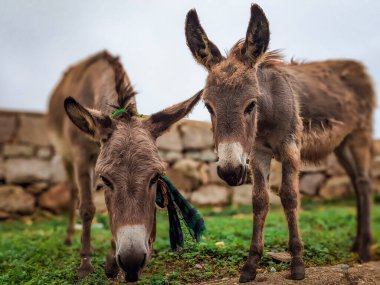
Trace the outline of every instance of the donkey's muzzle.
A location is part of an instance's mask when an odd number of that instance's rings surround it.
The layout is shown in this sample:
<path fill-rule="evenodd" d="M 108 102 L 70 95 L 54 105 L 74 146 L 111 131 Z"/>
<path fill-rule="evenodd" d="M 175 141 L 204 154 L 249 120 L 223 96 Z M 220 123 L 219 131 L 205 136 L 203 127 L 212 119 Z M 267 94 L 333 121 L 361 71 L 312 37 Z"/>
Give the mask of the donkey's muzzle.
<path fill-rule="evenodd" d="M 125 280 L 128 282 L 134 282 L 138 281 L 139 275 L 139 274 L 145 266 L 147 254 L 143 252 L 138 252 L 140 253 L 134 253 L 130 255 L 126 256 L 127 255 L 117 255 L 117 262 L 120 267 L 125 273 Z"/>
<path fill-rule="evenodd" d="M 243 184 L 245 180 L 247 170 L 245 166 L 241 164 L 236 167 L 230 167 L 223 168 L 219 166 L 217 166 L 217 173 L 221 179 L 222 179 L 226 182 L 231 186 L 237 186 Z"/>
<path fill-rule="evenodd" d="M 149 251 L 148 240 L 145 225 L 127 225 L 119 228 L 117 232 L 116 241 L 116 260 L 118 265 L 125 273 L 125 278 L 127 282 L 134 282 L 138 281 L 139 275 L 147 263 L 149 258 Z"/>

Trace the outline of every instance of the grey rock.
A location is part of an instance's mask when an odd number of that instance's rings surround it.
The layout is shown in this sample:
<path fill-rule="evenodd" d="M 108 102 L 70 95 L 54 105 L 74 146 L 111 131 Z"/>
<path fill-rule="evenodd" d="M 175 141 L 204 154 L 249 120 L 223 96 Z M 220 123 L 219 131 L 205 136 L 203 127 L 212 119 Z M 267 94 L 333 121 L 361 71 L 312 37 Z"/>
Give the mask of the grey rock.
<path fill-rule="evenodd" d="M 37 150 L 37 157 L 44 159 L 49 159 L 51 158 L 53 154 L 53 150 L 52 147 L 48 146 L 40 146 Z"/>
<path fill-rule="evenodd" d="M 183 154 L 177 151 L 163 151 L 159 150 L 160 157 L 165 161 L 169 163 L 173 163 L 183 158 Z"/>
<path fill-rule="evenodd" d="M 237 205 L 251 205 L 252 203 L 252 193 L 253 185 L 249 184 L 242 184 L 244 185 L 233 187 L 232 188 L 232 204 Z"/>
<path fill-rule="evenodd" d="M 161 150 L 181 152 L 183 149 L 181 137 L 177 129 L 177 125 L 175 125 L 171 130 L 165 133 L 157 139 L 156 143 L 158 148 Z"/>
<path fill-rule="evenodd" d="M 69 207 L 70 196 L 70 192 L 68 188 L 66 183 L 62 182 L 51 187 L 45 192 L 40 195 L 38 199 L 38 203 L 41 208 L 46 209 L 56 214 L 60 214 L 67 210 Z"/>
<path fill-rule="evenodd" d="M 274 273 L 272 272 L 276 272 L 276 269 L 274 267 L 270 267 L 269 272 Z"/>
<path fill-rule="evenodd" d="M 38 183 L 34 183 L 27 186 L 25 190 L 27 192 L 34 195 L 39 194 L 45 190 L 48 189 L 49 185 L 49 183 L 45 182 L 36 182 Z"/>
<path fill-rule="evenodd" d="M 35 209 L 35 197 L 32 195 L 24 191 L 22 187 L 14 185 L 4 185 L 0 187 L 0 211 L 2 211 L 14 214 L 32 214 Z"/>
<path fill-rule="evenodd" d="M 333 177 L 327 180 L 327 181 L 321 188 L 319 192 L 319 196 L 324 199 L 328 200 L 332 200 L 346 198 L 351 197 L 353 196 L 353 192 L 350 179 L 346 176 L 341 176 L 337 177 Z"/>
<path fill-rule="evenodd" d="M 230 201 L 230 190 L 228 187 L 220 185 L 214 184 L 208 184 L 210 185 L 206 185 L 202 186 L 191 194 L 191 202 L 196 205 L 203 206 L 209 205 L 216 206 L 221 206 L 228 205 Z"/>
<path fill-rule="evenodd" d="M 65 170 L 61 155 L 56 154 L 51 160 L 51 182 L 54 183 L 62 182 L 67 180 L 66 170 Z"/>
<path fill-rule="evenodd" d="M 336 156 L 334 154 L 330 154 L 327 158 L 326 167 L 326 171 L 327 175 L 332 176 L 343 176 L 347 174 L 337 160 Z"/>
<path fill-rule="evenodd" d="M 217 156 L 215 152 L 210 149 L 205 149 L 207 150 L 196 151 L 192 150 L 185 153 L 185 157 L 188 158 L 201 161 L 208 162 L 214 162 L 217 160 Z"/>
<path fill-rule="evenodd" d="M 213 136 L 211 129 L 211 124 L 205 122 L 185 121 L 180 125 L 180 129 L 182 136 L 182 142 L 184 149 L 188 150 L 195 149 L 204 149 L 214 147 Z"/>
<path fill-rule="evenodd" d="M 49 140 L 46 123 L 45 116 L 38 114 L 22 114 L 19 116 L 20 122 L 20 127 L 18 131 L 17 138 L 18 142 L 28 143 L 38 145 L 49 145 L 50 141 Z"/>
<path fill-rule="evenodd" d="M 3 153 L 4 157 L 10 158 L 11 157 L 31 157 L 34 155 L 35 151 L 35 150 L 34 146 L 30 145 L 20 144 L 5 144 L 3 148 Z"/>
<path fill-rule="evenodd" d="M 280 188 L 282 180 L 282 164 L 279 162 L 275 160 L 272 160 L 271 165 L 270 175 L 269 179 L 270 189 L 275 193 L 279 193 Z"/>
<path fill-rule="evenodd" d="M 11 141 L 14 136 L 15 136 L 17 124 L 17 120 L 15 115 L 13 114 L 9 114 L 5 113 L 0 115 L 0 143 L 5 143 Z"/>
<path fill-rule="evenodd" d="M 326 178 L 324 174 L 316 172 L 317 173 L 308 173 L 303 175 L 300 180 L 300 192 L 304 194 L 306 194 L 310 196 L 314 196 L 318 195 L 318 191 L 321 186 L 325 180 Z"/>
<path fill-rule="evenodd" d="M 42 181 L 49 181 L 51 177 L 51 165 L 50 161 L 46 161 L 38 159 L 33 158 L 29 159 L 23 158 L 14 158 L 6 160 L 5 165 L 5 179 L 8 184 L 13 184 L 11 183 L 19 184 L 30 183 Z"/>

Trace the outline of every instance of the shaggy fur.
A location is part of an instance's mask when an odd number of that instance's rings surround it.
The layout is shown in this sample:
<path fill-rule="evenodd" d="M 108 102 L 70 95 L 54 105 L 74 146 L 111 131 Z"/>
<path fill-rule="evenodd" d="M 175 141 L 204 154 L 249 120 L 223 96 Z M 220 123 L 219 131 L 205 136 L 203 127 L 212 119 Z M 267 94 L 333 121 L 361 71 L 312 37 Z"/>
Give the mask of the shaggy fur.
<path fill-rule="evenodd" d="M 334 152 L 352 180 L 357 198 L 357 235 L 352 249 L 358 253 L 360 261 L 368 261 L 370 257 L 369 247 L 371 242 L 370 219 L 370 199 L 371 195 L 370 174 L 372 123 L 375 100 L 375 93 L 370 79 L 361 63 L 349 60 L 333 60 L 320 62 L 298 63 L 294 61 L 286 64 L 278 51 L 267 51 L 269 40 L 269 23 L 262 9 L 257 5 L 251 5 L 251 17 L 245 39 L 237 42 L 226 57 L 218 56 L 213 60 L 216 46 L 211 50 L 203 47 L 211 43 L 201 26 L 195 10 L 189 11 L 186 21 L 186 33 L 187 43 L 196 61 L 207 68 L 208 72 L 203 99 L 210 113 L 216 147 L 221 142 L 239 143 L 244 148 L 244 155 L 249 155 L 250 167 L 253 174 L 254 185 L 252 202 L 254 215 L 253 233 L 249 256 L 243 268 L 240 281 L 247 282 L 255 278 L 259 260 L 263 252 L 263 227 L 268 208 L 269 169 L 272 158 L 282 162 L 282 181 L 280 196 L 288 222 L 289 232 L 289 250 L 292 256 L 291 268 L 291 278 L 296 279 L 304 279 L 304 266 L 302 258 L 302 242 L 298 229 L 297 220 L 299 172 L 301 160 L 317 162 Z"/>
<path fill-rule="evenodd" d="M 135 94 L 126 73 L 118 60 L 106 52 L 102 52 L 78 64 L 67 71 L 51 97 L 47 119 L 50 133 L 56 148 L 62 155 L 70 184 L 71 196 L 70 219 L 65 244 L 71 244 L 74 227 L 77 193 L 79 188 L 79 211 L 83 226 L 82 236 L 81 263 L 78 273 L 80 279 L 94 271 L 91 262 L 92 251 L 90 237 L 91 223 L 95 213 L 95 208 L 92 198 L 92 188 L 105 189 L 105 200 L 109 214 L 110 226 L 113 236 L 111 252 L 107 257 L 105 269 L 108 277 L 115 277 L 119 271 L 115 253 L 117 245 L 117 234 L 120 228 L 136 225 L 145 228 L 148 235 L 146 242 L 150 250 L 143 260 L 136 260 L 138 270 L 144 267 L 153 252 L 153 244 L 155 237 L 155 217 L 156 177 L 164 173 L 165 165 L 159 156 L 155 140 L 173 124 L 188 114 L 201 97 L 201 91 L 189 99 L 148 117 L 141 118 L 136 116 Z M 117 117 L 110 116 L 113 111 L 123 107 L 126 111 Z M 126 271 L 126 279 L 137 277 L 140 272 L 132 272 L 131 278 Z M 135 258 L 134 256 L 126 256 L 124 264 Z"/>

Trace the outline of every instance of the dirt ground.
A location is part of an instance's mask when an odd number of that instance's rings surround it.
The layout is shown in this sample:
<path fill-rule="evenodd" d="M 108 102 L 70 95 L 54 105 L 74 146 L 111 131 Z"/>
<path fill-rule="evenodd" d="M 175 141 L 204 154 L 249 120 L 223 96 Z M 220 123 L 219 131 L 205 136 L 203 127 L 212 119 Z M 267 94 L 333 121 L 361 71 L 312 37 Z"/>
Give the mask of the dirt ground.
<path fill-rule="evenodd" d="M 375 261 L 363 264 L 356 264 L 348 266 L 346 265 L 339 265 L 324 267 L 312 267 L 306 269 L 306 276 L 304 280 L 299 281 L 289 280 L 289 271 L 275 272 L 271 273 L 271 272 L 258 273 L 256 277 L 255 281 L 246 284 L 273 285 L 296 285 L 350 285 L 356 285 L 363 284 L 365 285 L 380 284 L 380 261 Z M 233 278 L 231 279 L 225 279 L 200 283 L 202 284 L 221 285 L 238 284 L 238 278 Z"/>

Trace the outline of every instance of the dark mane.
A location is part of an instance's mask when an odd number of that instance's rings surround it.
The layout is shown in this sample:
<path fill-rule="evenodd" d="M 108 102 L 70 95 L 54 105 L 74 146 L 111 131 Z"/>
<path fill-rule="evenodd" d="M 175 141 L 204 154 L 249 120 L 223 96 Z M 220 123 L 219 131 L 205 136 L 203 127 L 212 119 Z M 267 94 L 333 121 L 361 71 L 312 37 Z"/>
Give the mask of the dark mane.
<path fill-rule="evenodd" d="M 274 65 L 281 64 L 286 64 L 286 63 L 280 49 L 275 49 L 277 50 L 268 51 L 259 56 L 256 62 L 256 66 L 266 67 L 270 67 Z M 228 56 L 232 55 L 238 57 L 242 56 L 241 55 L 241 51 L 245 43 L 245 39 L 243 38 L 236 42 L 227 55 Z"/>
<path fill-rule="evenodd" d="M 117 102 L 118 106 L 111 106 L 117 109 L 125 108 L 125 111 L 122 117 L 126 116 L 130 117 L 136 114 L 137 110 L 136 111 L 136 106 L 133 99 L 136 94 L 137 94 L 130 83 L 127 75 L 122 65 L 119 60 L 119 57 L 114 57 L 105 50 L 101 55 L 110 65 L 113 69 L 115 74 L 115 83 L 116 93 L 118 94 L 118 98 Z"/>

